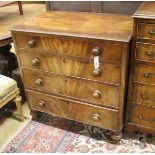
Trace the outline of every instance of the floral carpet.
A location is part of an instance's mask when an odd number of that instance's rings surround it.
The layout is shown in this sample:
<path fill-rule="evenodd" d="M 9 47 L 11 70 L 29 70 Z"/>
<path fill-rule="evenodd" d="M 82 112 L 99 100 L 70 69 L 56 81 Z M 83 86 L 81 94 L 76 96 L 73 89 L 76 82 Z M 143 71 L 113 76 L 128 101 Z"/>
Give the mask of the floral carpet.
<path fill-rule="evenodd" d="M 79 152 L 84 153 L 136 153 L 134 152 L 143 153 L 155 153 L 155 138 L 150 135 L 145 135 L 139 132 L 134 133 L 131 135 L 127 135 L 121 139 L 121 141 L 117 144 L 112 144 L 105 141 L 105 138 L 103 133 L 103 129 L 68 120 L 66 119 L 55 117 L 44 113 L 40 113 L 40 116 L 35 118 L 29 122 L 5 147 L 2 151 L 4 153 L 55 153 L 53 152 L 62 153 L 70 153 L 74 152 L 75 153 Z"/>

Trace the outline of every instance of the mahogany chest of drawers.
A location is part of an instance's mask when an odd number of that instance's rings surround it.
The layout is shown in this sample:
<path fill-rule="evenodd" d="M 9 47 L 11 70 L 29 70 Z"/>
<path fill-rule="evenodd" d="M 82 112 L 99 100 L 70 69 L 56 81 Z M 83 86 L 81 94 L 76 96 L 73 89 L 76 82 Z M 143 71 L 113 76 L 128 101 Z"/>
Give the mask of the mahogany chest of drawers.
<path fill-rule="evenodd" d="M 142 131 L 155 134 L 155 2 L 143 2 L 134 15 L 134 25 L 133 44 L 133 48 L 131 54 L 131 64 L 130 73 L 129 90 L 128 97 L 127 116 L 126 118 L 127 122 L 127 126 L 126 130 L 129 131 L 141 130 Z"/>
<path fill-rule="evenodd" d="M 62 117 L 82 122 L 103 128 L 111 131 L 111 139 L 118 141 L 121 137 L 121 132 L 124 122 L 125 99 L 129 49 L 130 51 L 130 42 L 132 35 L 132 17 L 124 15 L 85 13 L 61 12 L 50 12 L 48 13 L 44 13 L 33 19 L 26 20 L 23 24 L 17 26 L 12 29 L 12 34 L 15 46 L 26 93 L 30 109 L 44 112 L 56 115 Z"/>

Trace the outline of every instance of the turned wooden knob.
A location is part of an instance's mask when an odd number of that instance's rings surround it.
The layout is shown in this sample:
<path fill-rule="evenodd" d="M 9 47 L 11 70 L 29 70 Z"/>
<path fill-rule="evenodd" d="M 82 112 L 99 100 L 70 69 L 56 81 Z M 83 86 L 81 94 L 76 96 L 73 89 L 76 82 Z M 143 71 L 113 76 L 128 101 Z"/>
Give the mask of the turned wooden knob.
<path fill-rule="evenodd" d="M 150 73 L 146 73 L 148 72 L 144 73 L 144 77 L 148 78 L 150 75 Z"/>
<path fill-rule="evenodd" d="M 101 53 L 101 48 L 97 47 L 94 47 L 92 50 L 92 54 L 96 56 L 100 55 Z"/>
<path fill-rule="evenodd" d="M 138 115 L 138 118 L 142 120 L 143 120 L 143 116 L 142 115 Z"/>
<path fill-rule="evenodd" d="M 92 71 L 94 72 L 92 73 L 95 77 L 96 75 L 96 77 L 101 75 L 101 70 L 100 69 L 96 69 Z"/>
<path fill-rule="evenodd" d="M 44 107 L 46 104 L 46 102 L 42 100 L 41 101 L 40 100 L 38 104 L 40 107 Z"/>
<path fill-rule="evenodd" d="M 37 79 L 35 82 L 36 85 L 41 86 L 43 84 L 43 80 L 41 79 Z"/>
<path fill-rule="evenodd" d="M 93 97 L 96 98 L 100 98 L 101 96 L 101 92 L 98 90 L 97 90 L 93 92 Z"/>
<path fill-rule="evenodd" d="M 99 121 L 101 118 L 102 117 L 98 114 L 94 114 L 92 118 L 93 118 L 94 121 Z"/>
<path fill-rule="evenodd" d="M 149 34 L 154 35 L 155 35 L 155 30 L 152 30 L 152 29 L 148 31 Z"/>
<path fill-rule="evenodd" d="M 147 55 L 151 57 L 153 57 L 153 52 L 151 50 L 147 50 L 149 51 L 146 51 L 146 55 Z"/>
<path fill-rule="evenodd" d="M 40 62 L 39 61 L 37 58 L 34 58 L 32 61 L 32 65 L 34 66 L 38 66 Z"/>
<path fill-rule="evenodd" d="M 27 43 L 27 45 L 31 48 L 35 46 L 35 40 L 29 40 Z"/>

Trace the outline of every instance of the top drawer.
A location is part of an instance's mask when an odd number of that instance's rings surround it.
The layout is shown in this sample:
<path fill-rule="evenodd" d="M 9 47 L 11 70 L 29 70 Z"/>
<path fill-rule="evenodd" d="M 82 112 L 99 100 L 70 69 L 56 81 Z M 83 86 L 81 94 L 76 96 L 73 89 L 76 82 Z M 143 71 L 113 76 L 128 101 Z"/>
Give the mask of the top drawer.
<path fill-rule="evenodd" d="M 111 43 L 100 41 L 99 42 L 89 41 L 82 39 L 70 37 L 71 38 L 63 37 L 58 37 L 42 35 L 29 33 L 15 33 L 14 36 L 16 40 L 16 46 L 19 52 L 20 50 L 25 51 L 33 51 L 34 53 L 37 52 L 46 53 L 50 54 L 51 53 L 68 55 L 84 57 L 90 57 L 94 55 L 98 55 L 102 58 L 107 61 L 120 62 L 122 58 L 122 44 L 120 43 Z"/>
<path fill-rule="evenodd" d="M 138 38 L 149 39 L 155 39 L 155 24 L 148 24 L 140 23 L 142 24 L 138 24 L 137 36 Z"/>

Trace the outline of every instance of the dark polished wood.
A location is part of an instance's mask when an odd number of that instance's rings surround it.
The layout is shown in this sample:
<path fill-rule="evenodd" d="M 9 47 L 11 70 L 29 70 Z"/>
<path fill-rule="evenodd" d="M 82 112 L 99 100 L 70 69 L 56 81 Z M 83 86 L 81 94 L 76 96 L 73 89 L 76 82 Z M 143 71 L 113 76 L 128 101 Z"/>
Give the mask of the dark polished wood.
<path fill-rule="evenodd" d="M 130 43 L 132 35 L 132 24 L 133 22 L 130 16 L 123 15 L 88 13 L 58 12 L 50 12 L 39 15 L 34 19 L 26 20 L 23 25 L 18 25 L 12 29 L 12 34 L 15 45 L 23 81 L 29 103 L 30 109 L 41 111 L 93 125 L 101 127 L 112 131 L 111 139 L 115 141 L 120 140 L 124 121 L 125 94 L 126 90 L 128 66 L 128 62 L 130 47 Z"/>
<path fill-rule="evenodd" d="M 120 75 L 121 69 L 120 65 L 117 65 L 108 63 L 104 63 L 103 59 L 102 62 L 100 66 L 100 75 L 94 75 L 95 73 L 94 74 L 95 68 L 94 70 L 93 62 L 91 62 L 91 59 L 84 59 L 76 57 L 69 56 L 55 55 L 50 55 L 38 53 L 36 54 L 32 52 L 31 53 L 27 52 L 20 52 L 21 63 L 22 67 L 27 68 L 50 72 L 69 76 L 76 77 L 93 80 L 95 81 L 107 83 L 112 84 L 118 86 L 120 85 L 121 77 Z M 85 74 L 82 73 L 85 72 Z"/>
<path fill-rule="evenodd" d="M 128 94 L 128 103 L 126 113 L 126 126 L 125 131 L 132 132 L 137 130 L 144 131 L 148 133 L 155 133 L 154 131 L 155 123 L 155 108 L 154 110 L 155 104 L 155 83 L 154 78 L 155 74 L 155 37 L 154 33 L 155 25 L 155 2 L 143 2 L 134 15 L 134 28 L 132 50 L 131 52 L 130 71 L 129 89 Z"/>
<path fill-rule="evenodd" d="M 110 106 L 118 108 L 119 104 L 119 88 L 117 87 L 108 86 L 90 81 L 83 80 L 78 78 L 74 78 L 49 73 L 51 74 L 46 73 L 33 71 L 32 73 L 32 70 L 27 70 L 23 69 L 23 74 L 25 83 L 25 87 L 29 89 L 34 89 L 38 91 L 54 94 L 58 94 L 60 95 L 74 97 L 78 99 L 85 100 L 91 102 L 93 102 L 100 105 Z M 95 91 L 100 91 L 100 96 L 96 97 L 93 95 Z M 41 81 L 43 82 L 38 82 Z"/>
<path fill-rule="evenodd" d="M 154 15 L 155 11 L 155 7 L 153 6 L 155 6 L 155 2 L 143 2 L 138 8 L 136 12 L 135 11 L 134 16 L 135 18 L 146 19 L 154 19 L 155 17 L 155 13 Z"/>

